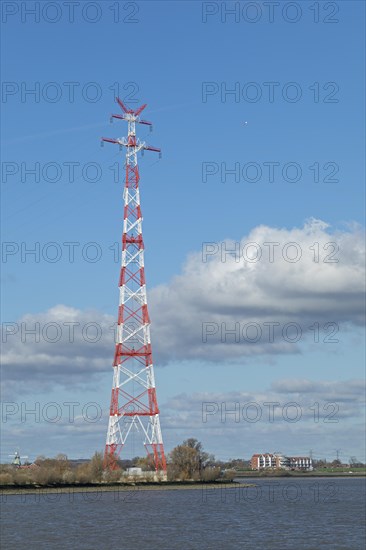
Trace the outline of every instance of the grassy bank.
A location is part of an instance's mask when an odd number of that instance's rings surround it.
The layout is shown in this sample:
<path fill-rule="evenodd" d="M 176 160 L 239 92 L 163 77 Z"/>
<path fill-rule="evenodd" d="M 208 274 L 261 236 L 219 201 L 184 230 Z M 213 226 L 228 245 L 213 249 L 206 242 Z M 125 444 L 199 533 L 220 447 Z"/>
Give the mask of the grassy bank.
<path fill-rule="evenodd" d="M 348 470 L 336 469 L 338 470 L 328 469 L 316 470 L 311 472 L 293 471 L 286 471 L 282 470 L 276 471 L 244 471 L 236 473 L 235 478 L 256 478 L 279 477 L 318 477 L 366 477 L 366 468 L 360 468 L 358 469 Z"/>

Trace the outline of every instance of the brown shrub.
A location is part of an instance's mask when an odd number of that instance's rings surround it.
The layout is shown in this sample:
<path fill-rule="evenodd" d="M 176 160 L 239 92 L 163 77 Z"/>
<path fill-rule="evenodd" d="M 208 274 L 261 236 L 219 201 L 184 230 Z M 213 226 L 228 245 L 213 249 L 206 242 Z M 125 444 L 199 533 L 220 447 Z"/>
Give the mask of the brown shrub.
<path fill-rule="evenodd" d="M 40 485 L 50 485 L 62 482 L 62 475 L 58 472 L 56 468 L 44 466 L 43 465 L 35 470 L 34 469 L 33 477 L 36 483 Z"/>
<path fill-rule="evenodd" d="M 68 484 L 73 484 L 75 481 L 75 473 L 71 470 L 66 470 L 62 475 L 62 479 L 63 483 Z"/>
<path fill-rule="evenodd" d="M 9 485 L 13 484 L 13 476 L 9 473 L 1 473 L 0 476 L 0 485 Z"/>
<path fill-rule="evenodd" d="M 208 467 L 203 470 L 201 477 L 202 481 L 208 482 L 211 481 L 215 481 L 220 475 L 220 468 L 218 467 Z"/>
<path fill-rule="evenodd" d="M 236 472 L 233 470 L 226 470 L 223 474 L 223 476 L 222 476 L 224 480 L 231 481 L 236 477 Z"/>
<path fill-rule="evenodd" d="M 26 485 L 32 483 L 33 483 L 33 478 L 32 473 L 31 471 L 27 469 L 22 470 L 24 469 L 15 468 L 12 475 L 14 484 L 17 485 Z"/>
<path fill-rule="evenodd" d="M 115 482 L 119 482 L 121 479 L 122 470 L 106 470 L 103 475 L 104 482 L 105 481 L 111 483 Z"/>
<path fill-rule="evenodd" d="M 98 482 L 102 481 L 103 475 L 103 457 L 102 453 L 96 452 L 95 453 L 90 462 L 90 472 L 91 478 L 93 482 Z"/>
<path fill-rule="evenodd" d="M 92 481 L 92 476 L 90 467 L 90 463 L 85 463 L 80 465 L 76 468 L 75 475 L 75 481 L 78 483 L 84 484 L 91 483 Z"/>

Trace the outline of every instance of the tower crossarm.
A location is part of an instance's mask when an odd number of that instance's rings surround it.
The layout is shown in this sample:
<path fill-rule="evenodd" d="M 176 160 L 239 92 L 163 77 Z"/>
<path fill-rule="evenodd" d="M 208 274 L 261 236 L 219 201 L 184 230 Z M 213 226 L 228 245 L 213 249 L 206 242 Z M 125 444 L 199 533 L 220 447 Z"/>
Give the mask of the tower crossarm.
<path fill-rule="evenodd" d="M 124 137 L 120 138 L 111 138 L 103 137 L 101 138 L 102 142 L 106 142 L 120 145 L 121 147 L 125 147 L 129 149 L 133 149 L 133 152 L 130 151 L 126 154 L 129 155 L 140 152 L 142 150 L 147 150 L 156 152 L 161 153 L 161 149 L 149 145 L 145 142 L 139 140 L 138 138 L 134 138 L 134 133 L 131 137 L 125 138 Z M 146 121 L 144 124 L 148 124 Z"/>

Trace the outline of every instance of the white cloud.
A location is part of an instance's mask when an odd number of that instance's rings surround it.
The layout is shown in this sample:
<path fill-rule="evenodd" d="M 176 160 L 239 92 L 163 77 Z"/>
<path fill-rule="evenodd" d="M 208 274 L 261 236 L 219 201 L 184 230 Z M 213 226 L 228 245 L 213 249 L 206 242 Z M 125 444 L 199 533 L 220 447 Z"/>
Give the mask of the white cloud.
<path fill-rule="evenodd" d="M 84 311 L 62 305 L 58 305 L 45 312 L 25 315 L 15 323 L 4 323 L 2 327 L 3 354 L 2 359 L 2 374 L 5 388 L 9 393 L 43 391 L 52 390 L 59 385 L 74 387 L 95 384 L 95 375 L 108 374 L 108 369 L 112 364 L 114 345 L 114 319 L 110 316 L 94 311 Z"/>
<path fill-rule="evenodd" d="M 169 283 L 154 288 L 150 294 L 153 342 L 160 360 L 199 358 L 205 360 L 218 361 L 262 354 L 291 353 L 299 352 L 299 346 L 289 342 L 281 335 L 285 324 L 294 322 L 300 325 L 303 341 L 306 333 L 314 338 L 314 334 L 309 327 L 319 322 L 319 329 L 324 331 L 322 336 L 336 337 L 340 323 L 358 325 L 364 323 L 364 288 L 365 280 L 363 232 L 355 225 L 344 231 L 330 232 L 327 224 L 318 220 L 310 220 L 302 228 L 280 229 L 263 226 L 256 227 L 236 245 L 230 240 L 203 246 L 204 251 L 216 251 L 213 255 L 203 257 L 202 253 L 194 253 L 188 258 L 182 274 L 176 277 Z M 260 260 L 253 262 L 246 261 L 250 257 L 248 243 L 255 243 L 262 256 Z M 280 323 L 273 330 L 280 335 L 270 342 L 269 327 L 262 323 Z M 225 329 L 233 330 L 236 322 L 238 342 L 234 342 L 234 336 L 225 338 Z M 256 343 L 247 341 L 256 338 L 256 329 L 252 323 L 258 323 L 261 337 Z M 264 243 L 280 243 L 273 247 L 273 262 L 270 261 L 270 246 Z M 235 250 L 235 255 L 225 254 L 225 250 Z M 297 262 L 287 261 L 297 256 L 301 256 Z M 289 330 L 289 338 L 295 337 Z M 246 329 L 248 322 L 253 328 Z M 324 327 L 327 322 L 335 324 Z M 216 334 L 207 334 L 208 330 Z"/>
<path fill-rule="evenodd" d="M 269 361 L 275 355 L 308 351 L 311 341 L 315 339 L 315 323 L 319 323 L 319 341 L 329 338 L 338 339 L 343 331 L 363 323 L 364 259 L 363 234 L 357 226 L 331 233 L 324 222 L 312 219 L 301 228 L 281 229 L 259 226 L 241 240 L 240 251 L 245 243 L 256 242 L 263 252 L 261 260 L 253 263 L 228 255 L 223 262 L 220 253 L 202 261 L 202 253 L 194 253 L 188 259 L 182 272 L 168 283 L 152 289 L 149 294 L 154 360 L 159 365 L 175 360 L 228 361 L 243 360 L 266 355 Z M 3 339 L 3 379 L 9 392 L 47 391 L 57 385 L 95 387 L 95 377 L 107 375 L 113 359 L 115 318 L 97 311 L 84 311 L 63 305 L 58 305 L 45 312 L 25 315 L 13 325 L 6 325 Z M 290 242 L 296 242 L 302 253 L 301 259 L 295 263 L 284 260 L 281 251 Z M 296 323 L 302 331 L 300 341 L 293 343 L 287 341 L 297 335 L 290 330 L 285 338 L 282 331 L 286 323 Z M 237 324 L 240 335 L 237 343 L 229 336 L 226 342 L 221 342 L 222 322 L 229 331 Z M 338 248 L 335 257 L 338 263 L 324 263 L 324 259 L 334 248 L 323 249 L 328 242 L 334 242 Z M 204 323 L 210 323 L 218 331 L 204 340 L 202 335 Z M 274 250 L 274 262 L 269 262 L 268 249 L 264 243 L 281 243 Z M 256 322 L 262 332 L 259 341 L 249 342 L 256 334 L 252 324 Z M 314 261 L 314 243 L 319 243 L 319 263 Z M 270 328 L 265 323 L 280 323 L 273 330 L 273 343 L 270 338 Z M 222 245 L 223 250 L 233 248 L 233 244 L 225 240 Z M 327 353 L 335 353 L 335 344 L 328 344 Z M 242 332 L 248 323 L 253 327 L 246 333 Z M 36 328 L 36 335 L 26 332 Z"/>

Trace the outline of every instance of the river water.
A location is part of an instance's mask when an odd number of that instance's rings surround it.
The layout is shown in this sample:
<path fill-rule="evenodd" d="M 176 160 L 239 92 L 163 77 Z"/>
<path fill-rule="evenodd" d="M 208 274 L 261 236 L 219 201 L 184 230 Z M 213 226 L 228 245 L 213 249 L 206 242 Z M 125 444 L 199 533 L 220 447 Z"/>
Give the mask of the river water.
<path fill-rule="evenodd" d="M 280 478 L 244 480 L 257 486 L 249 488 L 236 484 L 213 489 L 205 488 L 196 489 L 148 491 L 134 488 L 127 492 L 76 492 L 49 494 L 41 493 L 34 494 L 2 496 L 2 528 L 1 549 L 30 549 L 141 550 L 213 549 L 234 550 L 241 549 L 316 550 L 327 548 L 337 550 L 362 550 L 365 545 L 365 479 Z"/>

